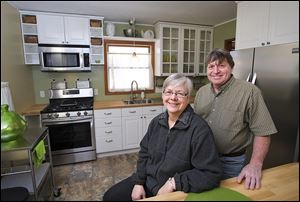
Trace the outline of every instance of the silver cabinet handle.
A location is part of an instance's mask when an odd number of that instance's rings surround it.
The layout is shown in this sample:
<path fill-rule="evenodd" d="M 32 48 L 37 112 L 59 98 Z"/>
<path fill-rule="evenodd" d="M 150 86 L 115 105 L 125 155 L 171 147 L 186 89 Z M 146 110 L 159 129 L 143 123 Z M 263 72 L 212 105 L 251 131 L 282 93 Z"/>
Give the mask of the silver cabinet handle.
<path fill-rule="evenodd" d="M 104 115 L 111 115 L 113 113 L 110 112 L 108 113 L 104 113 Z"/>
<path fill-rule="evenodd" d="M 103 122 L 108 125 L 108 124 L 112 124 L 112 122 Z"/>
<path fill-rule="evenodd" d="M 247 77 L 246 81 L 249 82 L 250 80 L 251 72 L 250 72 Z"/>
<path fill-rule="evenodd" d="M 107 140 L 104 141 L 108 143 L 110 143 L 114 141 L 111 139 Z"/>
<path fill-rule="evenodd" d="M 253 75 L 251 83 L 254 84 L 255 84 L 257 76 L 256 71 Z"/>
<path fill-rule="evenodd" d="M 111 131 L 105 131 L 106 134 L 111 134 L 113 132 Z"/>
<path fill-rule="evenodd" d="M 136 111 L 129 111 L 129 113 L 136 113 Z"/>

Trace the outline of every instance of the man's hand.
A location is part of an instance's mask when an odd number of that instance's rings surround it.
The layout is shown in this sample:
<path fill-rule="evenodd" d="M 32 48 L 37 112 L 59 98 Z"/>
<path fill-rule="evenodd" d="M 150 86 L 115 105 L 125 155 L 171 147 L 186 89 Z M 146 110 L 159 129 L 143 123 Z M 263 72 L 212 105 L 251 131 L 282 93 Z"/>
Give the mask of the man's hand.
<path fill-rule="evenodd" d="M 166 182 L 159 190 L 157 194 L 157 195 L 161 195 L 161 194 L 173 192 L 176 188 L 175 187 L 175 182 L 174 178 L 170 178 L 172 179 L 166 181 Z"/>
<path fill-rule="evenodd" d="M 237 182 L 240 183 L 242 182 L 245 177 L 245 180 L 244 185 L 245 189 L 251 189 L 253 190 L 254 188 L 259 189 L 261 186 L 261 177 L 262 165 L 256 164 L 248 164 L 243 168 L 241 172 L 237 178 Z"/>
<path fill-rule="evenodd" d="M 135 185 L 132 191 L 131 197 L 133 201 L 146 198 L 145 190 L 144 189 L 143 185 Z"/>

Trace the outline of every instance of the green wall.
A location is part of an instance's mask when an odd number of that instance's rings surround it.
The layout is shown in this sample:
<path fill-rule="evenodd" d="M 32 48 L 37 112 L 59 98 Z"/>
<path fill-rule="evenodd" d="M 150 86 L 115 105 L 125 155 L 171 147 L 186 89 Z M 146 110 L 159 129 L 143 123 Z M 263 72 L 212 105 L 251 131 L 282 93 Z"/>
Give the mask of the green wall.
<path fill-rule="evenodd" d="M 215 27 L 214 26 L 213 48 L 224 48 L 224 41 L 227 39 L 235 38 L 236 30 L 236 20 L 233 20 L 228 22 Z"/>
<path fill-rule="evenodd" d="M 17 9 L 13 7 L 5 1 L 1 1 L 1 82 L 9 82 L 9 85 L 15 110 L 18 113 L 20 113 L 33 104 L 35 96 L 34 93 L 34 86 L 32 76 L 31 68 L 24 64 L 24 60 L 22 39 L 19 13 Z"/>

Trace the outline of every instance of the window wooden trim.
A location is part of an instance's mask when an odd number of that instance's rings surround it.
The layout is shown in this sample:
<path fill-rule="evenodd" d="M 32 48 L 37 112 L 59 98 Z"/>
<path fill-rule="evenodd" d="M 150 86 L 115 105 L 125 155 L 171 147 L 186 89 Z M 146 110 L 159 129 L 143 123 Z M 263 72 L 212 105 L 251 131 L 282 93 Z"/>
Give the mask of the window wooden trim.
<path fill-rule="evenodd" d="M 154 84 L 155 69 L 155 42 L 134 41 L 121 40 L 104 40 L 104 67 L 105 91 L 105 95 L 119 95 L 126 94 L 130 93 L 130 91 L 114 92 L 109 92 L 108 87 L 108 77 L 107 70 L 108 72 L 107 61 L 107 54 L 108 46 L 112 45 L 116 45 L 120 46 L 125 45 L 123 46 L 130 45 L 132 46 L 147 47 L 151 46 L 150 47 L 152 54 L 151 60 L 152 64 L 153 72 L 153 82 Z M 150 90 L 146 90 L 143 92 L 150 93 L 154 93 L 155 91 L 155 84 L 153 87 L 154 88 Z M 143 91 L 141 90 L 139 90 L 134 92 L 139 93 Z"/>

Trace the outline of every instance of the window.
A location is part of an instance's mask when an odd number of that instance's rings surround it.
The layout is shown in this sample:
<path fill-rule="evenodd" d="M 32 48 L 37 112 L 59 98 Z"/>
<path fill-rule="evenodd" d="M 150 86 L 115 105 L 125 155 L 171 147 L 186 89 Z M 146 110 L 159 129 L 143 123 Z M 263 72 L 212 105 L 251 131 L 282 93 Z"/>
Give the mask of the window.
<path fill-rule="evenodd" d="M 139 90 L 145 90 L 149 92 L 154 91 L 154 42 L 127 41 L 105 40 L 105 78 L 106 94 L 119 94 L 126 93 L 130 92 L 131 87 L 131 83 L 134 79 L 138 84 Z"/>

